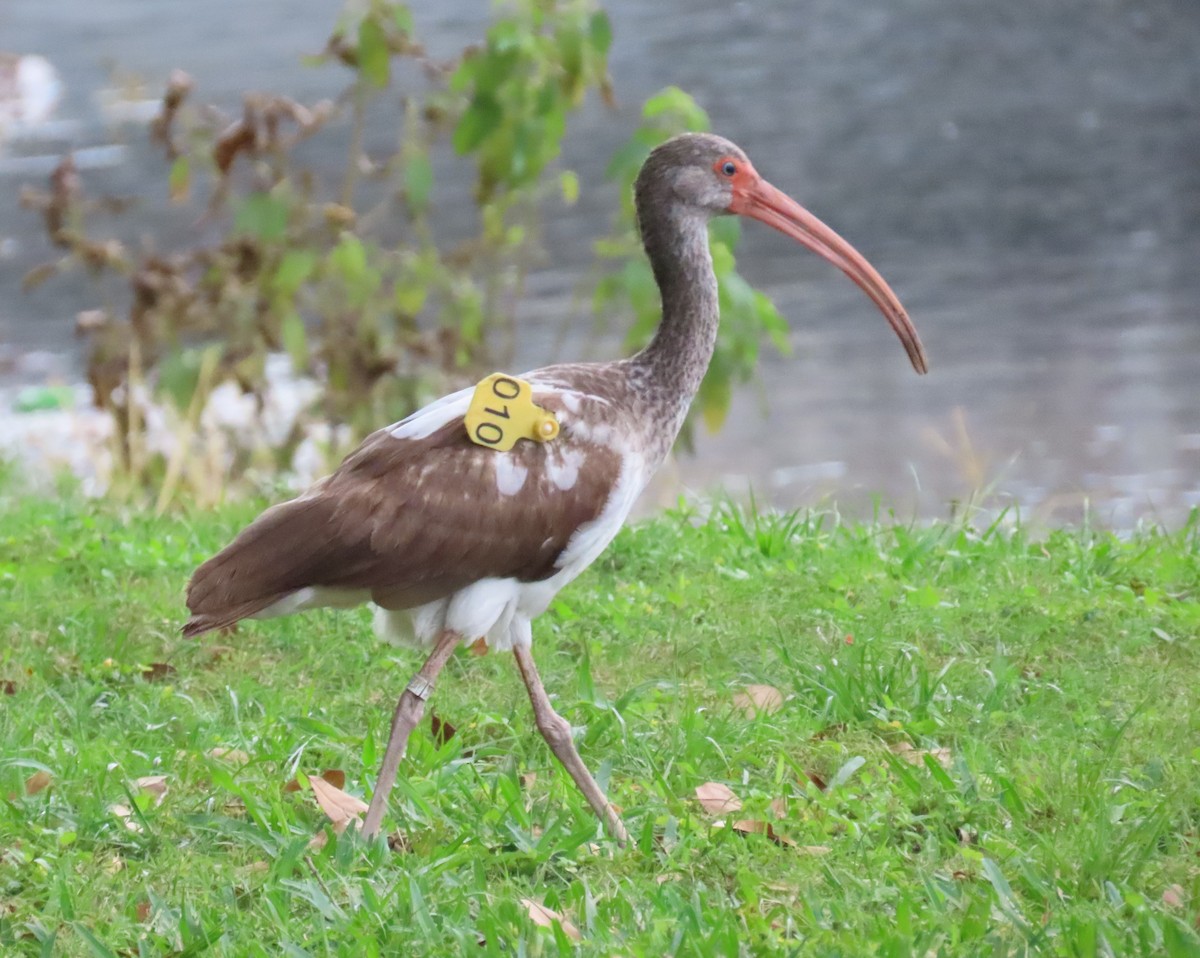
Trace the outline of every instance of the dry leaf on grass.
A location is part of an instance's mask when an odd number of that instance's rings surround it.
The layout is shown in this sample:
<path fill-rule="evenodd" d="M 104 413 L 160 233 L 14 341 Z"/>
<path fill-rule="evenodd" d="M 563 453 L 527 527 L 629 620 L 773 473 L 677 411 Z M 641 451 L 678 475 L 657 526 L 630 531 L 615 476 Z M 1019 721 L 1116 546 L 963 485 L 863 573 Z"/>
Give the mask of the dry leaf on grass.
<path fill-rule="evenodd" d="M 535 784 L 537 780 L 537 772 L 528 772 L 520 775 L 519 778 L 519 783 L 522 789 L 527 790 L 531 789 Z"/>
<path fill-rule="evenodd" d="M 140 790 L 155 797 L 155 806 L 161 804 L 169 789 L 166 783 L 167 775 L 155 775 L 141 777 L 135 780 L 135 786 Z"/>
<path fill-rule="evenodd" d="M 358 816 L 368 810 L 368 805 L 360 799 L 343 791 L 323 778 L 311 777 L 309 782 L 318 804 L 331 821 L 335 832 L 341 834 L 352 821 L 362 824 Z"/>
<path fill-rule="evenodd" d="M 733 830 L 743 834 L 762 834 L 771 841 L 778 845 L 788 847 L 796 847 L 795 841 L 775 831 L 770 823 L 760 820 L 739 820 L 730 825 Z"/>
<path fill-rule="evenodd" d="M 134 832 L 142 832 L 142 826 L 133 817 L 134 814 L 131 808 L 123 804 L 113 804 L 108 807 L 108 811 L 119 818 L 127 829 Z"/>
<path fill-rule="evenodd" d="M 439 748 L 447 743 L 456 733 L 457 729 L 449 722 L 443 719 L 439 716 L 431 708 L 430 718 L 432 738 L 435 743 Z"/>
<path fill-rule="evenodd" d="M 555 922 L 559 923 L 564 933 L 573 941 L 578 942 L 582 940 L 582 936 L 577 927 L 558 913 L 531 899 L 521 899 L 520 903 L 524 906 L 532 921 L 540 927 L 552 928 Z"/>
<path fill-rule="evenodd" d="M 146 923 L 151 914 L 151 905 L 148 900 L 142 899 L 136 906 L 136 912 L 137 920 L 141 923 Z"/>
<path fill-rule="evenodd" d="M 696 787 L 695 796 L 705 810 L 711 814 L 718 815 L 739 810 L 742 806 L 741 801 L 726 784 L 714 782 L 709 782 Z"/>
<path fill-rule="evenodd" d="M 221 747 L 213 747 L 206 753 L 208 757 L 226 762 L 230 764 L 240 765 L 248 764 L 251 760 L 250 755 L 241 749 Z"/>
<path fill-rule="evenodd" d="M 1178 884 L 1173 884 L 1163 891 L 1162 896 L 1163 903 L 1170 907 L 1177 908 L 1182 908 L 1184 904 L 1184 899 L 1185 891 L 1182 885 Z"/>
<path fill-rule="evenodd" d="M 407 834 L 398 830 L 387 835 L 387 844 L 390 852 L 405 854 L 412 852 L 412 844 Z"/>
<path fill-rule="evenodd" d="M 26 781 L 24 786 L 26 795 L 32 796 L 37 794 L 46 789 L 52 782 L 52 777 L 50 773 L 44 770 L 39 770 L 32 774 Z"/>
<path fill-rule="evenodd" d="M 750 719 L 759 714 L 771 714 L 779 710 L 783 703 L 783 694 L 773 686 L 762 684 L 753 684 L 745 686 L 743 691 L 734 695 L 733 704 L 744 712 Z"/>
<path fill-rule="evenodd" d="M 770 813 L 776 818 L 781 818 L 786 817 L 788 805 L 788 799 L 782 796 L 774 799 L 770 802 L 769 809 Z"/>
<path fill-rule="evenodd" d="M 148 682 L 159 681 L 168 677 L 176 672 L 176 668 L 168 663 L 156 662 L 151 664 L 143 670 L 141 674 L 143 679 Z"/>
<path fill-rule="evenodd" d="M 925 766 L 924 757 L 929 754 L 943 769 L 950 769 L 952 762 L 950 748 L 939 748 L 928 750 L 918 748 L 907 742 L 901 741 L 890 744 L 889 748 L 894 754 L 915 766 Z"/>
<path fill-rule="evenodd" d="M 16 695 L 17 691 L 17 686 L 15 682 L 11 680 L 0 680 L 0 690 L 3 694 L 11 696 Z"/>
<path fill-rule="evenodd" d="M 343 790 L 346 782 L 346 775 L 344 771 L 339 769 L 326 769 L 321 772 L 319 777 L 336 788 Z M 294 778 L 288 782 L 283 787 L 283 791 L 286 793 L 298 792 L 302 787 L 298 779 Z M 314 776 L 308 776 L 310 781 Z"/>
<path fill-rule="evenodd" d="M 470 652 L 474 655 L 480 657 L 484 656 L 488 653 L 489 649 L 487 642 L 486 637 L 480 637 L 473 642 L 470 647 Z"/>
<path fill-rule="evenodd" d="M 320 778 L 339 789 L 344 789 L 346 782 L 346 773 L 340 769 L 326 769 L 321 772 Z"/>

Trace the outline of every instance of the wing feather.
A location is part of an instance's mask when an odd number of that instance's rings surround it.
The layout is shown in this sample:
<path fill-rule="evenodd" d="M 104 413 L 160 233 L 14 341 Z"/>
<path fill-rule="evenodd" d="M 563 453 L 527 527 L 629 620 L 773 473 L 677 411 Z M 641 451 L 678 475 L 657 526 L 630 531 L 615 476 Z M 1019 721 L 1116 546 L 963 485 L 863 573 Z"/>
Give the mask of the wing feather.
<path fill-rule="evenodd" d="M 300 498 L 269 508 L 235 538 L 229 546 L 195 570 L 186 599 L 192 616 L 183 631 L 190 636 L 228 625 L 261 611 L 296 590 L 314 586 L 366 590 L 386 608 L 407 608 L 444 597 L 483 577 L 510 577 L 531 582 L 554 575 L 556 561 L 577 529 L 599 516 L 620 474 L 621 455 L 608 446 L 587 441 L 587 431 L 569 428 L 574 417 L 552 393 L 538 394 L 538 401 L 557 412 L 565 428 L 552 443 L 520 442 L 506 454 L 471 443 L 460 415 L 431 430 L 426 426 L 405 437 L 399 427 L 380 430 L 368 437 L 334 473 Z M 527 471 L 519 489 L 506 495 L 497 479 L 498 457 L 509 457 L 502 468 Z"/>

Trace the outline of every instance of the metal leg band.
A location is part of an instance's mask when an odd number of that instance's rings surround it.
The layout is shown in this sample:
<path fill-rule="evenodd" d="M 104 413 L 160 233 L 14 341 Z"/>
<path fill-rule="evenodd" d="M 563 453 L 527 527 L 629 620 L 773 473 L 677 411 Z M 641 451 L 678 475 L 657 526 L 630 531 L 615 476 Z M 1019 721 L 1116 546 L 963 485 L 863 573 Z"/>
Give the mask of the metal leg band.
<path fill-rule="evenodd" d="M 434 688 L 434 683 L 417 674 L 406 686 L 406 690 L 423 701 L 427 700 L 432 693 Z"/>

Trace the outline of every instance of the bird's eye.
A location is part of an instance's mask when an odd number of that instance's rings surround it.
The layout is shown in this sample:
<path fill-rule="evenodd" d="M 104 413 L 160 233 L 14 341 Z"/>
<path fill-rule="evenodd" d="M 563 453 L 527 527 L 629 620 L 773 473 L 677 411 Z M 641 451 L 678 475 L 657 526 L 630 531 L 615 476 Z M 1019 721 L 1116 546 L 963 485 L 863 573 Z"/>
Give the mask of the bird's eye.
<path fill-rule="evenodd" d="M 721 172 L 728 177 L 732 177 L 737 172 L 737 168 L 734 162 L 730 160 L 726 160 L 721 166 Z"/>

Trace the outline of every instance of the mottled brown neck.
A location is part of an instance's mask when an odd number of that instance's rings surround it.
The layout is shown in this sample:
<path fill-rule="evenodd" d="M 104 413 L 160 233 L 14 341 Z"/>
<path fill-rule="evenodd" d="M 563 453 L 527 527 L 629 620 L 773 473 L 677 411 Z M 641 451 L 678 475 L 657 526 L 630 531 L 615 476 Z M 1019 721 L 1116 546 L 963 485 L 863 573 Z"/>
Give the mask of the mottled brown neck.
<path fill-rule="evenodd" d="M 718 290 L 708 243 L 706 215 L 673 205 L 650 204 L 650 209 L 639 209 L 643 240 L 660 291 L 663 318 L 650 344 L 631 360 L 647 400 L 656 407 L 657 421 L 670 434 L 664 437 L 668 448 L 673 442 L 706 371 L 715 347 L 719 317 Z"/>

